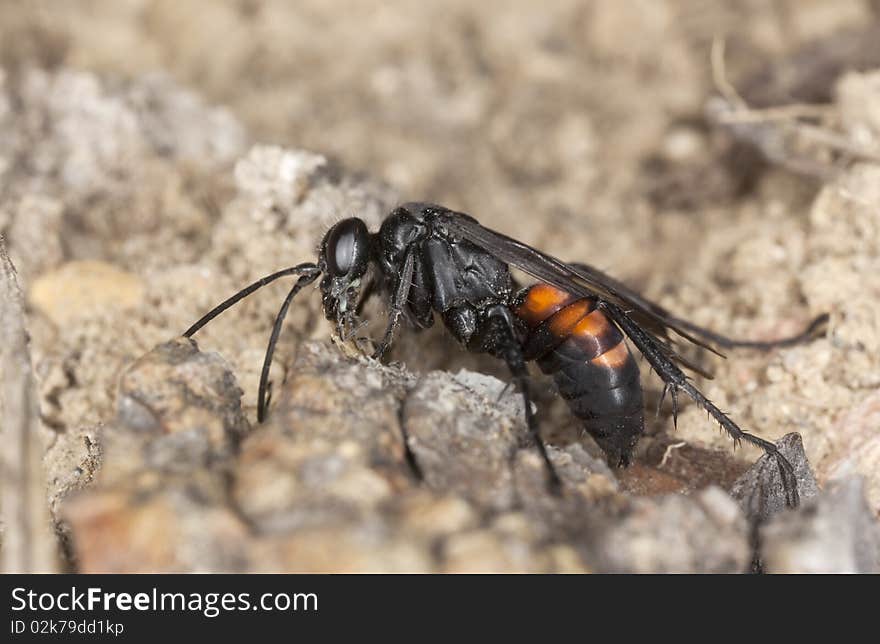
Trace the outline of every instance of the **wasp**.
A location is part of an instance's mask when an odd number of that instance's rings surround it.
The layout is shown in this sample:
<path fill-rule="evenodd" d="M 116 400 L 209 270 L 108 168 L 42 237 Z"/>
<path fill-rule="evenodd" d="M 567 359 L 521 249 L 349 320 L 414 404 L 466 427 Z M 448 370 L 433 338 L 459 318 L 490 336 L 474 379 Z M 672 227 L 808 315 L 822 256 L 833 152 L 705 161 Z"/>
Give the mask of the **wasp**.
<path fill-rule="evenodd" d="M 562 397 L 614 466 L 627 466 L 644 428 L 642 387 L 639 368 L 627 339 L 635 346 L 664 383 L 660 405 L 669 393 L 676 423 L 679 391 L 687 395 L 720 424 L 736 445 L 744 441 L 760 447 L 777 462 L 789 506 L 799 503 L 794 469 L 773 443 L 743 430 L 696 387 L 682 369 L 710 375 L 675 349 L 676 343 L 684 341 L 719 354 L 718 348 L 750 347 L 762 349 L 792 345 L 809 339 L 828 318 L 820 315 L 800 335 L 768 342 L 734 340 L 679 318 L 599 270 L 585 264 L 564 262 L 520 241 L 483 226 L 471 216 L 429 203 L 406 203 L 390 212 L 374 234 L 359 217 L 341 220 L 329 229 L 320 245 L 316 262 L 302 263 L 265 276 L 219 304 L 183 333 L 188 338 L 224 311 L 262 287 L 282 277 L 297 276 L 274 321 L 261 372 L 257 410 L 258 422 L 264 421 L 268 407 L 269 371 L 282 324 L 295 295 L 319 278 L 324 316 L 336 325 L 340 337 L 359 325 L 358 315 L 365 301 L 376 294 L 387 299 L 388 323 L 372 357 L 379 361 L 390 349 L 395 332 L 403 319 L 418 330 L 430 328 L 438 316 L 452 335 L 470 352 L 484 353 L 505 362 L 523 399 L 527 429 L 543 460 L 551 488 L 558 493 L 561 483 L 547 452 L 531 402 L 527 364 L 533 360 L 545 374 L 550 375 Z M 518 287 L 511 273 L 512 266 L 538 281 L 530 286 Z"/>

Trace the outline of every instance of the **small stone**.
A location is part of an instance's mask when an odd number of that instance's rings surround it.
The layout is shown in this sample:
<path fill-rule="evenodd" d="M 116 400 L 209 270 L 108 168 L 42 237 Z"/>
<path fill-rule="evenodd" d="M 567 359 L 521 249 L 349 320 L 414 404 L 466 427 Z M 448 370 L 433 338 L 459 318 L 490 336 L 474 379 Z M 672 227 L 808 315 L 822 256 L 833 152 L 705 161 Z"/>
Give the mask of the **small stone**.
<path fill-rule="evenodd" d="M 291 535 L 273 535 L 256 540 L 251 544 L 249 569 L 254 572 L 271 573 L 287 572 L 308 573 L 420 573 L 435 572 L 433 559 L 422 543 L 386 535 L 375 535 L 370 530 L 354 526 L 307 529 Z"/>
<path fill-rule="evenodd" d="M 471 505 L 461 498 L 452 495 L 437 497 L 426 490 L 419 493 L 407 495 L 402 502 L 403 508 L 403 522 L 407 529 L 429 537 L 444 536 L 475 527 L 478 517 Z"/>
<path fill-rule="evenodd" d="M 199 352 L 195 341 L 180 338 L 160 345 L 130 366 L 120 377 L 115 431 L 108 432 L 107 451 L 115 457 L 110 469 L 147 466 L 162 469 L 185 470 L 227 458 L 234 452 L 249 426 L 242 412 L 240 402 L 241 392 L 226 364 L 217 354 Z M 132 452 L 135 445 L 140 445 L 141 462 Z"/>
<path fill-rule="evenodd" d="M 859 477 L 835 482 L 820 494 L 809 499 L 798 511 L 778 514 L 760 529 L 761 552 L 765 571 L 779 573 L 880 573 L 880 524 L 866 502 L 863 481 Z"/>
<path fill-rule="evenodd" d="M 43 274 L 33 282 L 29 295 L 30 302 L 59 326 L 65 326 L 80 318 L 98 315 L 106 315 L 108 311 L 118 311 L 138 307 L 142 302 L 145 288 L 139 277 L 107 263 L 96 261 L 73 261 L 65 264 L 56 270 Z"/>
<path fill-rule="evenodd" d="M 783 486 L 778 464 L 774 457 L 765 454 L 744 474 L 735 482 L 731 489 L 731 495 L 740 502 L 741 507 L 748 517 L 757 521 L 764 521 L 787 508 L 786 494 Z M 818 493 L 817 482 L 806 456 L 801 438 L 796 432 L 783 437 L 777 444 L 780 451 L 793 467 L 801 503 L 815 497 Z"/>
<path fill-rule="evenodd" d="M 492 407 L 480 403 L 469 390 L 443 373 L 431 373 L 422 379 L 407 398 L 403 411 L 403 421 L 406 428 L 408 445 L 428 486 L 439 491 L 453 491 L 470 499 L 480 506 L 488 506 L 498 510 L 511 507 L 515 500 L 514 480 L 511 468 L 512 458 L 519 445 L 524 428 L 518 416 L 505 415 Z"/>
<path fill-rule="evenodd" d="M 508 572 L 523 572 L 522 568 L 517 568 L 517 562 L 512 558 L 499 537 L 489 531 L 476 531 L 462 533 L 454 536 L 448 540 L 443 549 L 443 557 L 445 561 L 444 572 L 452 573 L 469 572 L 497 573 Z"/>
<path fill-rule="evenodd" d="M 695 572 L 724 573 L 745 572 L 748 568 L 750 553 L 747 522 L 734 501 L 719 488 L 709 487 L 694 498 L 677 495 L 649 498 L 637 498 L 621 516 L 610 518 L 594 547 L 598 556 L 597 569 L 607 572 L 650 573 L 672 573 Z"/>
<path fill-rule="evenodd" d="M 880 424 L 880 389 L 876 389 L 837 417 L 832 427 L 835 437 L 825 458 L 818 463 L 817 470 L 831 480 L 845 478 L 854 474 L 864 477 L 867 498 L 875 513 L 880 513 L 880 433 L 877 429 Z"/>
<path fill-rule="evenodd" d="M 286 150 L 277 146 L 256 146 L 235 165 L 236 183 L 241 193 L 269 206 L 284 210 L 291 208 L 301 199 L 313 174 L 328 163 L 327 159 L 319 155 L 297 150 Z"/>
<path fill-rule="evenodd" d="M 246 542 L 247 528 L 231 510 L 211 502 L 211 495 L 202 498 L 198 492 L 208 490 L 204 485 L 209 479 L 199 477 L 188 481 L 163 482 L 161 488 L 145 489 L 135 480 L 111 490 L 94 491 L 88 494 L 80 494 L 64 505 L 63 517 L 70 526 L 78 569 L 85 573 L 130 573 L 238 571 L 243 560 L 241 550 Z"/>

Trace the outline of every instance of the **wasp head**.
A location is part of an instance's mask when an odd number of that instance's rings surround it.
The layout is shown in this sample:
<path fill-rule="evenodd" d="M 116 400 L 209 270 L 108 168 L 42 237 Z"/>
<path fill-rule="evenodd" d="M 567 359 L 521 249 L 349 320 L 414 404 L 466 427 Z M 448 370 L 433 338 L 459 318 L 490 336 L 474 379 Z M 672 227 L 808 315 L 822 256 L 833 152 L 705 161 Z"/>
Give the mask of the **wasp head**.
<path fill-rule="evenodd" d="M 356 218 L 349 218 L 336 223 L 326 234 L 321 244 L 319 256 L 319 266 L 324 273 L 321 285 L 323 308 L 325 316 L 329 321 L 336 321 L 341 331 L 345 323 L 353 320 L 363 276 L 368 269 L 371 250 L 371 237 L 363 220 Z"/>

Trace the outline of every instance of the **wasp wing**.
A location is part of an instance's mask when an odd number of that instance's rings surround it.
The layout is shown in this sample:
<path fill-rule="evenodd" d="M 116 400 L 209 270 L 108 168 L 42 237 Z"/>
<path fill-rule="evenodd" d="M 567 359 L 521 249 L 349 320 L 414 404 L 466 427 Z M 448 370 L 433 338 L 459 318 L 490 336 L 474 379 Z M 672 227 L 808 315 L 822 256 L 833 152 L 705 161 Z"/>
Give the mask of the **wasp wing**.
<path fill-rule="evenodd" d="M 508 236 L 485 227 L 467 214 L 436 208 L 434 212 L 436 221 L 450 233 L 483 248 L 505 262 L 544 282 L 563 290 L 584 297 L 595 297 L 617 305 L 618 309 L 649 332 L 662 350 L 670 359 L 695 372 L 711 378 L 711 374 L 677 353 L 672 347 L 672 341 L 668 334 L 670 330 L 693 344 L 718 354 L 714 348 L 691 334 L 678 323 L 664 308 L 647 300 L 618 281 L 587 265 L 567 263 Z"/>
<path fill-rule="evenodd" d="M 645 298 L 640 294 L 619 281 L 596 268 L 586 264 L 572 262 L 567 265 L 580 274 L 588 275 L 595 283 L 601 283 L 614 290 L 620 299 L 624 299 L 628 304 L 627 313 L 643 326 L 648 328 L 654 333 L 673 343 L 668 333 L 670 329 L 681 335 L 689 341 L 697 344 L 702 348 L 708 349 L 717 355 L 724 357 L 715 347 L 707 343 L 711 340 L 704 333 L 712 333 L 675 316 L 662 306 Z M 702 338 L 697 341 L 696 336 Z"/>

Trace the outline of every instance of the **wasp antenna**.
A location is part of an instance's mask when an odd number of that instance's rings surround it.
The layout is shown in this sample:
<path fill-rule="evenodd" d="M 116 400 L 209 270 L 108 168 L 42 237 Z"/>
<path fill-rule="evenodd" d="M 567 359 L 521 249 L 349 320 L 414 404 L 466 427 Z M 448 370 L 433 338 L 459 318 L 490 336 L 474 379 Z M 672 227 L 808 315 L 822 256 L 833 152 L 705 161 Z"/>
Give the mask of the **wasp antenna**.
<path fill-rule="evenodd" d="M 309 272 L 301 275 L 286 297 L 275 319 L 263 363 L 259 385 L 257 414 L 258 422 L 263 423 L 268 402 L 269 383 L 268 378 L 274 352 L 281 328 L 292 301 L 302 288 L 314 281 L 321 274 L 313 264 L 313 269 Z"/>
<path fill-rule="evenodd" d="M 231 307 L 257 290 L 282 277 L 299 274 L 304 275 L 314 274 L 316 277 L 320 269 L 313 263 L 304 263 L 296 266 L 283 269 L 260 279 L 238 292 L 211 310 L 191 326 L 183 333 L 183 337 L 189 338 L 215 318 Z"/>

